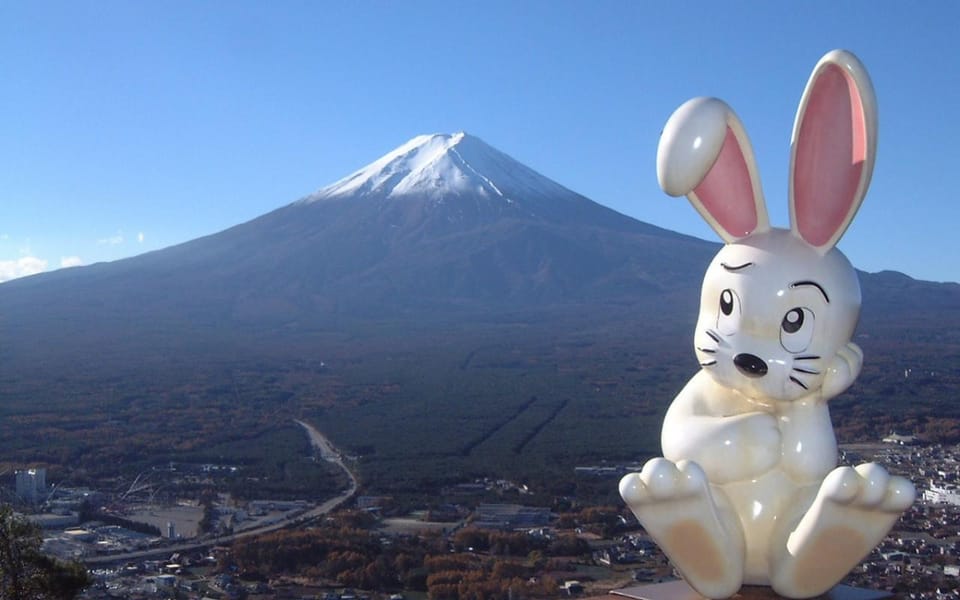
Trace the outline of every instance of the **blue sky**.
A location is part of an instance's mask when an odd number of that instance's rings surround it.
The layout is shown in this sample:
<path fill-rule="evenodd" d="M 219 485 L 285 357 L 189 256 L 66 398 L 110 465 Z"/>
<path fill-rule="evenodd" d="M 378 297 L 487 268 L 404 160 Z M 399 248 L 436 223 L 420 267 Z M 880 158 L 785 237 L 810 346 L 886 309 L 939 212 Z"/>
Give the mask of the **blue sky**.
<path fill-rule="evenodd" d="M 659 132 L 672 110 L 691 96 L 720 96 L 737 110 L 754 144 L 773 225 L 787 226 L 786 195 L 790 132 L 798 100 L 814 63 L 828 50 L 842 46 L 856 53 L 870 71 L 879 100 L 879 150 L 872 186 L 856 220 L 839 245 L 857 267 L 870 271 L 894 269 L 925 280 L 960 281 L 957 253 L 960 201 L 950 183 L 958 168 L 960 73 L 960 3 L 954 2 L 682 2 L 612 1 L 408 2 L 78 1 L 2 1 L 0 12 L 0 280 L 40 270 L 121 258 L 213 233 L 293 201 L 350 173 L 418 134 L 466 130 L 571 189 L 640 220 L 712 240 L 716 238 L 685 200 L 666 197 L 657 187 L 654 163 Z"/>

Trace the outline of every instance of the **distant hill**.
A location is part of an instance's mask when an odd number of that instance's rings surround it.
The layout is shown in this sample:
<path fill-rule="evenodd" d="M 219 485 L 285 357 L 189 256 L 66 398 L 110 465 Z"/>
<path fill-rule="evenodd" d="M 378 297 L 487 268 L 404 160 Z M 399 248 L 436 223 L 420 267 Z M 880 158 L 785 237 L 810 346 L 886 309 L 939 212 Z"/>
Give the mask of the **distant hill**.
<path fill-rule="evenodd" d="M 184 439 L 215 432 L 190 421 L 215 418 L 229 407 L 235 431 L 215 430 L 220 437 L 266 426 L 270 419 L 297 415 L 318 418 L 338 442 L 372 458 L 372 472 L 426 455 L 399 441 L 385 441 L 398 426 L 434 448 L 427 463 L 449 462 L 460 475 L 506 456 L 515 468 L 654 450 L 662 409 L 696 366 L 690 349 L 700 278 L 718 245 L 652 226 L 610 210 L 538 174 L 475 137 L 462 133 L 417 137 L 364 168 L 303 199 L 225 231 L 129 259 L 42 274 L 0 284 L 0 370 L 2 414 L 19 416 L 0 426 L 0 450 L 28 457 L 32 447 L 22 423 L 42 423 L 49 410 L 65 411 L 61 440 L 50 442 L 66 454 L 114 442 L 103 423 L 78 417 L 95 409 L 117 429 L 147 436 L 143 452 L 168 452 L 162 433 L 145 434 L 139 413 L 168 419 Z M 896 273 L 861 274 L 865 302 L 859 340 L 868 352 L 862 390 L 883 395 L 882 400 L 837 400 L 838 407 L 871 425 L 852 429 L 866 436 L 901 414 L 897 398 L 919 392 L 923 397 L 907 408 L 930 412 L 946 394 L 955 396 L 960 339 L 960 286 L 917 281 Z M 940 373 L 930 382 L 904 387 L 902 372 L 911 366 Z"/>

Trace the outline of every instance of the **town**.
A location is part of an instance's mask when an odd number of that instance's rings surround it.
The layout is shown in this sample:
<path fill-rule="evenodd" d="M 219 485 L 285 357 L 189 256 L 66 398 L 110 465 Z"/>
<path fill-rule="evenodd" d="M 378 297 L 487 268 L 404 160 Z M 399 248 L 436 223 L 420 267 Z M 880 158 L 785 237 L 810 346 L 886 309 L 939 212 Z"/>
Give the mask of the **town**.
<path fill-rule="evenodd" d="M 94 583 L 84 594 L 84 598 L 318 598 L 344 600 L 367 598 L 457 598 L 472 584 L 492 597 L 519 597 L 596 596 L 614 592 L 626 597 L 634 587 L 676 578 L 668 562 L 622 506 L 576 506 L 560 513 L 550 506 L 527 506 L 532 490 L 505 480 L 483 479 L 444 489 L 434 504 L 409 514 L 397 514 L 390 497 L 357 496 L 355 479 L 348 490 L 321 503 L 311 499 L 237 501 L 227 493 L 207 494 L 200 498 L 176 498 L 159 490 L 215 480 L 218 473 L 236 472 L 236 465 L 170 465 L 139 476 L 121 493 L 49 484 L 44 468 L 17 470 L 11 492 L 25 517 L 43 529 L 44 551 L 62 559 L 79 560 L 90 570 Z M 960 446 L 925 445 L 910 436 L 891 435 L 881 443 L 842 446 L 842 464 L 876 461 L 916 483 L 919 498 L 886 540 L 847 577 L 846 585 L 890 591 L 898 597 L 914 599 L 960 599 Z M 579 466 L 571 477 L 600 479 L 615 487 L 618 477 L 640 465 Z M 320 460 L 336 462 L 349 472 L 341 457 L 320 434 L 304 423 Z M 277 558 L 280 547 L 304 545 L 300 557 Z M 464 580 L 464 570 L 475 573 Z"/>

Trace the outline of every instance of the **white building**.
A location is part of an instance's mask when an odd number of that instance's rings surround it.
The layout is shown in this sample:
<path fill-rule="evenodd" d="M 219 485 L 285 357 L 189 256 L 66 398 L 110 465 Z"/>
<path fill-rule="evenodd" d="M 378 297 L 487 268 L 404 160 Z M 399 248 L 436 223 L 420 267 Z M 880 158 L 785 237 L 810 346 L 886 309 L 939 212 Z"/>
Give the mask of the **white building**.
<path fill-rule="evenodd" d="M 960 506 L 960 490 L 955 486 L 939 486 L 931 482 L 929 488 L 923 491 L 923 500 L 935 503 L 943 503 Z"/>
<path fill-rule="evenodd" d="M 26 502 L 34 504 L 41 500 L 46 491 L 46 469 L 42 468 L 19 470 L 15 471 L 16 484 L 15 484 L 17 496 Z"/>
<path fill-rule="evenodd" d="M 917 438 L 913 435 L 901 435 L 894 432 L 882 439 L 883 443 L 889 443 L 903 446 L 904 445 L 913 445 L 917 443 Z"/>

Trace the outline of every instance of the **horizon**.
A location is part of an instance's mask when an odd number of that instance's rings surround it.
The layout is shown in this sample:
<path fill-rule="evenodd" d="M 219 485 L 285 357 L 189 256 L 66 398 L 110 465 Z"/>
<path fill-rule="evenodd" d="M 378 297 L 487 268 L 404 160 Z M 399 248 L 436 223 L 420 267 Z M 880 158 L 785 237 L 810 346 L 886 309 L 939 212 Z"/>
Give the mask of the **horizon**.
<path fill-rule="evenodd" d="M 634 219 L 711 241 L 718 241 L 685 199 L 669 199 L 657 186 L 653 164 L 660 130 L 673 110 L 690 97 L 709 94 L 728 101 L 743 121 L 755 150 L 773 226 L 785 227 L 789 138 L 799 97 L 816 60 L 836 46 L 852 50 L 865 64 L 878 94 L 880 121 L 878 160 L 864 205 L 838 246 L 859 270 L 894 270 L 922 280 L 960 282 L 960 265 L 948 261 L 960 207 L 946 202 L 952 145 L 960 125 L 949 104 L 958 86 L 958 43 L 951 31 L 960 7 L 946 2 L 916 6 L 812 3 L 802 7 L 743 3 L 727 8 L 698 3 L 677 8 L 615 1 L 591 7 L 571 2 L 469 4 L 450 15 L 440 3 L 288 4 L 281 11 L 256 2 L 150 5 L 49 3 L 5 6 L 0 32 L 0 59 L 10 90 L 0 102 L 3 225 L 0 229 L 0 281 L 66 266 L 115 260 L 181 243 L 243 223 L 330 185 L 418 135 L 466 131 L 563 186 Z"/>

